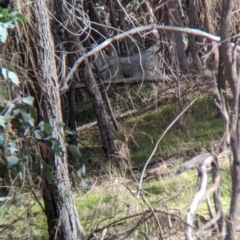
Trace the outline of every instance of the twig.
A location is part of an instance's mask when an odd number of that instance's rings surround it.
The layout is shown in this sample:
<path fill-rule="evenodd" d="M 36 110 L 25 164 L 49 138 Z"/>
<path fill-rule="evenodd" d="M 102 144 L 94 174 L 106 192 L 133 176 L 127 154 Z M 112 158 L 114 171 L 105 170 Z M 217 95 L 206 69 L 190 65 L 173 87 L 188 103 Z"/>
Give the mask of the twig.
<path fill-rule="evenodd" d="M 137 199 L 139 199 L 141 188 L 143 180 L 144 175 L 148 164 L 150 162 L 156 151 L 160 142 L 162 139 L 171 128 L 184 113 L 188 110 L 190 106 L 192 106 L 194 102 L 199 98 L 197 97 L 183 110 L 182 111 L 171 123 L 166 129 L 160 137 L 156 143 L 154 148 L 151 154 L 146 162 L 142 171 L 139 183 L 137 189 Z"/>
<path fill-rule="evenodd" d="M 221 212 L 218 212 L 215 217 L 206 223 L 202 228 L 197 231 L 195 235 L 198 237 L 202 237 L 200 236 L 204 235 L 204 231 L 210 227 L 214 224 L 219 220 L 221 216 Z"/>
<path fill-rule="evenodd" d="M 156 214 L 154 210 L 144 197 L 144 196 L 145 195 L 141 194 L 143 200 L 147 205 L 153 214 L 153 215 L 156 220 L 158 227 L 160 231 L 160 238 L 163 239 L 163 231 L 161 225 L 157 216 L 156 215 Z"/>

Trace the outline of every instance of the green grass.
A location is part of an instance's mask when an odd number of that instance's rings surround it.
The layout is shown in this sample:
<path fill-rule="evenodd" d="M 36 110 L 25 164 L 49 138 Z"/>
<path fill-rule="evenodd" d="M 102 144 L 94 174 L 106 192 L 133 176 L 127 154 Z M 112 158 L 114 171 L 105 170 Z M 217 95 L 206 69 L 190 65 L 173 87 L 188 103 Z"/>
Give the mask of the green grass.
<path fill-rule="evenodd" d="M 156 155 L 157 156 L 164 158 L 177 154 L 179 155 L 185 151 L 198 148 L 207 148 L 211 142 L 220 138 L 223 133 L 223 122 L 221 118 L 216 118 L 217 114 L 216 109 L 213 104 L 213 99 L 205 95 L 203 95 L 187 112 L 182 118 L 182 122 L 178 121 L 163 138 L 159 145 Z M 116 133 L 117 138 L 125 141 L 127 135 L 129 139 L 128 146 L 131 151 L 131 161 L 138 163 L 142 163 L 147 159 L 154 147 L 156 142 L 162 133 L 178 114 L 178 108 L 176 103 L 167 103 L 137 117 L 133 117 L 121 123 L 122 129 L 119 133 Z"/>
<path fill-rule="evenodd" d="M 186 156 L 185 152 L 191 152 L 193 149 L 193 155 L 201 149 L 208 149 L 211 143 L 221 138 L 223 131 L 223 120 L 219 117 L 217 117 L 217 112 L 213 102 L 213 98 L 207 95 L 203 94 L 183 116 L 168 132 L 161 141 L 154 157 L 168 158 L 175 155 L 182 156 Z M 120 131 L 115 132 L 116 138 L 126 143 L 131 153 L 131 161 L 136 164 L 140 164 L 146 161 L 153 149 L 157 140 L 168 126 L 176 117 L 178 114 L 178 106 L 176 102 L 170 102 L 161 105 L 152 110 L 146 112 L 142 114 L 119 121 L 121 127 Z M 83 159 L 90 159 L 99 158 L 105 159 L 101 145 L 101 139 L 97 128 L 85 134 L 79 136 L 83 155 Z M 93 144 L 100 147 L 87 149 L 83 146 L 92 146 Z"/>
<path fill-rule="evenodd" d="M 168 176 L 144 180 L 142 186 L 145 199 L 152 208 L 157 207 L 163 211 L 170 211 L 184 219 L 188 206 L 198 187 L 197 169 L 189 170 L 178 176 L 173 175 L 182 162 L 187 160 L 196 155 L 204 149 L 209 149 L 212 143 L 220 139 L 223 133 L 223 120 L 217 117 L 217 113 L 212 98 L 203 94 L 190 109 L 184 115 L 181 122 L 177 122 L 164 137 L 160 143 L 154 157 L 160 157 L 164 159 L 171 174 Z M 100 180 L 97 179 L 89 190 L 79 190 L 73 192 L 75 203 L 79 216 L 80 222 L 87 234 L 96 228 L 100 228 L 126 216 L 130 216 L 149 209 L 143 198 L 138 201 L 135 197 L 140 172 L 135 172 L 123 179 L 119 172 L 114 175 L 101 176 Z M 144 163 L 151 153 L 159 137 L 170 123 L 178 115 L 178 107 L 176 103 L 169 102 L 161 105 L 145 113 L 120 121 L 121 128 L 120 132 L 115 132 L 116 138 L 126 143 L 130 151 L 132 163 L 137 165 Z M 21 204 L 10 206 L 10 213 L 7 212 L 7 206 L 0 209 L 0 214 L 7 224 L 19 218 L 15 224 L 18 230 L 11 233 L 15 236 L 24 236 L 24 230 L 30 231 L 37 240 L 46 237 L 47 233 L 46 219 L 38 204 L 32 205 Z M 80 136 L 82 158 L 78 166 L 73 166 L 77 170 L 84 162 L 87 167 L 87 176 L 101 175 L 100 169 L 104 166 L 105 157 L 101 147 L 101 139 L 98 131 L 95 129 Z M 228 160 L 223 160 L 220 164 L 221 183 L 220 194 L 223 208 L 226 213 L 229 207 L 231 182 L 230 177 Z M 131 235 L 134 239 L 145 239 L 142 233 L 146 233 L 153 239 L 157 239 L 152 230 L 157 228 L 156 222 L 152 216 Z M 113 232 L 121 231 L 136 224 L 142 216 L 122 220 L 109 228 Z M 202 202 L 199 207 L 197 213 L 208 217 L 206 202 Z M 175 219 L 173 223 L 175 229 L 182 234 L 184 225 L 179 219 Z M 164 229 L 168 227 L 165 215 L 161 213 L 156 213 Z M 212 176 L 209 172 L 209 187 Z M 211 196 L 210 200 L 213 208 L 213 201 Z M 35 202 L 30 197 L 30 203 Z M 28 216 L 28 222 L 24 221 Z M 23 219 L 18 217 L 23 215 Z"/>

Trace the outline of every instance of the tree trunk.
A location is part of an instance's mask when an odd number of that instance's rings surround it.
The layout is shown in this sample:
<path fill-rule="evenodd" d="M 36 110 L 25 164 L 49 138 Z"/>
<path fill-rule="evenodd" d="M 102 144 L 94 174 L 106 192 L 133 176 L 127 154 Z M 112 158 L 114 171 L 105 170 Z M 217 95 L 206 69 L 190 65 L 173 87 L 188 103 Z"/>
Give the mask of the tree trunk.
<path fill-rule="evenodd" d="M 120 159 L 117 148 L 114 135 L 110 124 L 109 117 L 105 108 L 104 102 L 97 82 L 93 74 L 92 69 L 89 64 L 88 59 L 84 63 L 83 80 L 86 86 L 86 90 L 90 93 L 92 100 L 92 104 L 96 115 L 99 128 L 100 132 L 104 151 L 109 159 Z M 83 26 L 84 28 L 84 23 L 79 21 L 76 17 L 79 11 L 74 12 L 70 12 L 68 8 L 63 6 L 65 6 L 65 1 L 61 1 L 57 0 L 55 4 L 57 15 L 62 23 L 67 22 L 67 18 L 71 19 L 71 24 L 65 25 L 64 32 L 66 38 L 70 43 L 74 43 L 74 47 L 71 49 L 67 48 L 66 51 L 77 53 L 74 55 L 78 57 L 85 52 L 83 52 L 83 46 L 80 40 L 76 34 L 72 34 L 78 31 L 78 27 Z M 68 0 L 69 7 L 74 5 L 72 0 Z"/>
<path fill-rule="evenodd" d="M 71 192 L 68 175 L 67 162 L 67 152 L 63 137 L 63 131 L 57 129 L 56 126 L 56 122 L 63 122 L 62 114 L 61 101 L 59 91 L 60 86 L 56 68 L 55 55 L 55 47 L 53 41 L 53 37 L 51 33 L 50 20 L 48 14 L 50 2 L 45 0 L 37 0 L 30 3 L 26 0 L 22 0 L 21 5 L 24 9 L 24 6 L 28 7 L 31 23 L 25 28 L 29 35 L 26 48 L 31 49 L 32 56 L 26 56 L 29 57 L 32 64 L 35 77 L 36 85 L 39 85 L 41 90 L 41 99 L 38 99 L 39 114 L 41 118 L 52 126 L 55 126 L 53 129 L 52 137 L 58 140 L 62 153 L 61 157 L 50 150 L 42 155 L 43 160 L 53 168 L 54 178 L 52 184 L 45 180 L 43 182 L 43 198 L 45 206 L 45 213 L 47 217 L 49 239 L 61 239 L 68 240 L 79 239 L 81 229 Z M 34 34 L 30 36 L 28 27 L 34 29 Z"/>
<path fill-rule="evenodd" d="M 237 73 L 236 60 L 236 51 L 231 45 L 230 31 L 231 25 L 232 6 L 233 0 L 223 0 L 222 3 L 221 30 L 220 28 L 221 44 L 221 49 L 223 57 L 225 63 L 226 75 L 229 81 L 230 86 L 232 90 L 234 99 L 234 119 L 232 125 L 231 146 L 233 153 L 232 178 L 232 189 L 230 209 L 229 214 L 227 218 L 227 233 L 225 239 L 230 240 L 236 239 L 236 226 L 238 218 L 239 213 L 240 191 L 240 128 L 240 112 L 239 89 L 239 77 Z"/>
<path fill-rule="evenodd" d="M 103 145 L 103 149 L 106 154 L 109 158 L 113 158 L 118 156 L 118 153 L 114 135 L 110 127 L 110 124 L 107 112 L 106 112 L 103 100 L 97 83 L 93 74 L 90 66 L 88 60 L 85 60 L 84 65 L 85 63 L 84 72 L 84 81 L 85 85 L 91 96 L 94 110 L 97 117 L 97 120 L 101 135 Z"/>
<path fill-rule="evenodd" d="M 187 66 L 188 64 L 186 55 L 185 50 L 185 46 L 182 33 L 178 32 L 174 32 L 173 34 L 174 36 L 174 40 L 176 47 L 177 59 L 178 57 L 179 64 L 182 70 L 187 70 Z M 167 1 L 168 3 L 165 9 L 166 9 L 168 21 L 168 24 L 173 26 L 182 27 L 181 22 L 182 22 L 181 19 L 180 15 L 178 11 L 178 1 Z"/>
<path fill-rule="evenodd" d="M 193 68 L 199 71 L 202 68 L 200 59 L 198 55 L 198 51 L 196 42 L 196 38 L 194 35 L 190 35 L 188 36 L 189 40 L 189 47 L 193 62 Z M 194 0 L 190 0 L 189 3 L 189 27 L 192 28 L 196 28 L 195 20 L 196 18 L 196 1 Z"/>

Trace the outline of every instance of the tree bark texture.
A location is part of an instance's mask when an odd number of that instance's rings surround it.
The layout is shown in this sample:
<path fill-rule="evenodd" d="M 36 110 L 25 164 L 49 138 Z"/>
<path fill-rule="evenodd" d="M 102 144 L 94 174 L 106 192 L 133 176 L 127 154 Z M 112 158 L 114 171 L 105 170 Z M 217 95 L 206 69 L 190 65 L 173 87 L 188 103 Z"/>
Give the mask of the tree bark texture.
<path fill-rule="evenodd" d="M 106 153 L 108 157 L 113 158 L 117 156 L 118 154 L 117 148 L 114 135 L 110 127 L 110 123 L 109 120 L 100 91 L 95 78 L 93 74 L 90 66 L 88 60 L 85 60 L 84 74 L 83 76 L 85 85 L 91 96 L 94 110 L 97 117 L 97 120 L 101 135 L 103 145 L 103 149 L 105 153 Z"/>
<path fill-rule="evenodd" d="M 38 99 L 38 104 L 40 117 L 46 122 L 55 127 L 53 129 L 52 137 L 58 139 L 60 147 L 63 152 L 61 157 L 50 150 L 42 155 L 43 161 L 52 166 L 54 175 L 54 179 L 51 184 L 46 181 L 43 181 L 43 198 L 45 206 L 45 213 L 47 217 L 49 239 L 61 239 L 68 240 L 79 239 L 81 229 L 70 188 L 67 165 L 67 153 L 62 132 L 56 128 L 56 122 L 63 122 L 62 114 L 61 101 L 59 91 L 60 85 L 57 73 L 55 58 L 55 48 L 51 31 L 50 20 L 48 13 L 48 7 L 51 3 L 45 0 L 38 0 L 29 2 L 24 0 L 21 1 L 21 6 L 26 6 L 31 14 L 31 24 L 26 26 L 26 31 L 27 33 L 30 27 L 34 32 L 34 34 L 28 36 L 27 48 L 32 49 L 32 54 L 30 57 L 31 65 L 34 66 L 33 72 L 36 84 L 40 86 L 41 92 L 41 99 Z"/>
<path fill-rule="evenodd" d="M 193 62 L 194 67 L 196 67 L 198 71 L 199 70 L 201 69 L 201 62 L 199 57 L 198 52 L 196 41 L 196 37 L 193 35 L 189 35 L 189 47 Z M 196 28 L 195 20 L 196 18 L 196 0 L 189 0 L 189 27 L 194 28 Z"/>
<path fill-rule="evenodd" d="M 174 32 L 174 42 L 176 46 L 176 50 L 177 56 L 181 69 L 186 70 L 187 68 L 187 59 L 185 51 L 185 45 L 183 39 L 182 33 Z M 181 27 L 181 18 L 178 9 L 179 6 L 178 1 L 168 1 L 168 3 L 166 9 L 167 14 L 168 22 L 169 25 Z"/>
<path fill-rule="evenodd" d="M 104 151 L 109 158 L 113 159 L 114 156 L 119 156 L 116 145 L 114 136 L 106 109 L 98 84 L 94 75 L 88 59 L 84 61 L 83 79 L 84 84 L 85 82 L 86 89 L 90 94 L 92 99 L 92 103 L 97 119 L 102 141 Z M 66 5 L 65 1 L 55 1 L 55 6 L 57 11 L 57 15 L 61 17 L 59 19 L 62 23 L 67 22 L 71 23 L 65 26 L 64 33 L 66 37 L 66 41 L 70 43 L 74 43 L 74 47 L 71 51 L 75 53 L 73 54 L 78 57 L 82 54 L 84 54 L 83 47 L 81 42 L 78 36 L 74 33 L 78 31 L 78 27 L 84 26 L 84 23 L 79 21 L 76 17 L 79 12 L 71 12 L 66 6 L 74 6 L 74 2 L 72 0 L 68 0 L 68 5 Z M 73 63 L 73 60 L 70 61 L 69 67 L 72 67 Z M 81 75 L 79 70 L 74 73 Z M 66 51 L 70 51 L 69 47 L 67 45 Z M 91 9 L 94 7 L 92 5 Z M 71 21 L 68 20 L 71 19 Z"/>
<path fill-rule="evenodd" d="M 240 113 L 239 90 L 239 77 L 237 73 L 236 58 L 236 51 L 231 45 L 230 31 L 231 25 L 232 6 L 233 2 L 232 0 L 223 0 L 222 3 L 221 30 L 220 28 L 221 42 L 221 51 L 224 60 L 226 73 L 231 88 L 233 93 L 234 101 L 234 119 L 232 125 L 231 146 L 233 153 L 232 178 L 232 189 L 230 209 L 229 214 L 227 218 L 227 233 L 225 239 L 230 240 L 236 239 L 236 228 L 237 218 L 239 214 L 240 190 Z"/>

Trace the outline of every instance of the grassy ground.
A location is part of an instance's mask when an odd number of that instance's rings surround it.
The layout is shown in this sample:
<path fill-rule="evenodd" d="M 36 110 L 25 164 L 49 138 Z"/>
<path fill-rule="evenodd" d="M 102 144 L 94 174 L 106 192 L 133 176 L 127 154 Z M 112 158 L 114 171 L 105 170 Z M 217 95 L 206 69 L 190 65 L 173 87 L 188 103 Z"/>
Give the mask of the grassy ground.
<path fill-rule="evenodd" d="M 189 170 L 178 176 L 173 176 L 176 170 L 182 162 L 187 160 L 201 152 L 205 152 L 210 149 L 212 144 L 219 141 L 223 133 L 223 124 L 222 119 L 217 117 L 217 113 L 212 98 L 206 95 L 202 95 L 183 117 L 166 135 L 160 143 L 154 158 L 160 158 L 164 160 L 158 167 L 164 165 L 167 169 L 168 174 L 163 176 L 150 176 L 143 181 L 143 193 L 138 201 L 135 195 L 140 176 L 138 171 L 127 173 L 124 176 L 117 171 L 113 174 L 107 174 L 107 167 L 99 164 L 105 160 L 102 152 L 99 134 L 95 129 L 80 137 L 82 158 L 87 167 L 87 174 L 93 185 L 88 189 L 79 188 L 73 190 L 75 202 L 81 223 L 87 234 L 97 229 L 107 227 L 107 232 L 112 234 L 122 232 L 131 227 L 138 226 L 128 237 L 123 232 L 117 239 L 141 239 L 147 239 L 146 235 L 151 239 L 159 239 L 155 232 L 161 232 L 165 239 L 182 239 L 184 225 L 183 220 L 190 202 L 198 186 L 197 169 Z M 176 103 L 168 102 L 147 112 L 137 116 L 133 116 L 120 122 L 121 130 L 115 133 L 118 139 L 126 144 L 130 153 L 130 158 L 134 167 L 144 163 L 152 151 L 158 138 L 178 113 L 178 107 Z M 46 219 L 40 207 L 36 202 L 32 195 L 23 195 L 17 203 L 0 206 L 0 214 L 3 219 L 0 223 L 0 233 L 5 234 L 5 239 L 18 239 L 29 239 L 29 235 L 36 239 L 47 239 Z M 225 159 L 220 161 L 221 186 L 220 195 L 224 211 L 229 208 L 230 190 L 229 161 Z M 209 217 L 205 201 L 198 208 L 198 215 L 208 219 Z M 9 224 L 13 223 L 14 229 L 1 228 L 2 223 Z M 102 231 L 96 231 L 96 235 L 101 236 Z M 209 186 L 211 181 L 211 176 L 209 172 Z M 152 211 L 153 207 L 155 211 L 155 217 Z M 210 198 L 213 209 L 213 202 Z M 100 168 L 105 170 L 100 172 Z"/>

